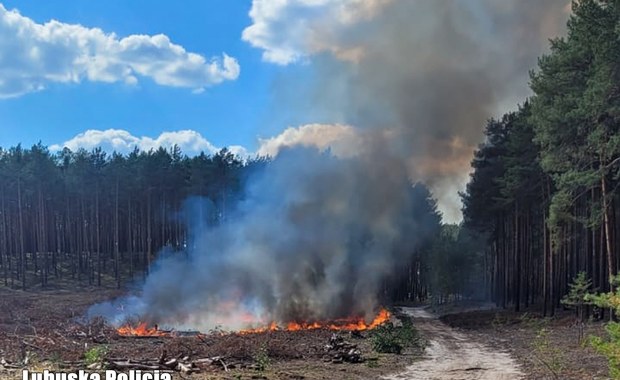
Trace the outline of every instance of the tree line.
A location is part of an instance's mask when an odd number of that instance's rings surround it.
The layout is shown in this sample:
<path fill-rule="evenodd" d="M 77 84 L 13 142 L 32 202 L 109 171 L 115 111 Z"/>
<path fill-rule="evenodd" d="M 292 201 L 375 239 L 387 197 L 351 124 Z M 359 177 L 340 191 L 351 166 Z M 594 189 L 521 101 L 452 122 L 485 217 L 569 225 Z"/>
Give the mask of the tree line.
<path fill-rule="evenodd" d="M 387 303 L 392 302 L 434 303 L 439 304 L 466 298 L 480 298 L 484 296 L 482 283 L 475 274 L 481 271 L 479 252 L 480 246 L 469 231 L 454 224 L 443 224 L 441 214 L 431 192 L 425 185 L 418 183 L 412 189 L 413 208 L 411 214 L 419 228 L 414 232 L 420 241 L 415 247 L 411 247 L 411 259 L 397 262 L 384 288 Z"/>
<path fill-rule="evenodd" d="M 107 153 L 100 149 L 72 151 L 68 149 L 52 153 L 39 142 L 30 148 L 19 146 L 0 150 L 0 283 L 13 288 L 52 287 L 62 284 L 97 286 L 121 286 L 132 280 L 140 280 L 148 274 L 149 268 L 163 248 L 178 255 L 191 250 L 193 226 L 202 229 L 224 222 L 229 211 L 243 198 L 245 182 L 252 174 L 269 166 L 271 158 L 241 159 L 225 149 L 211 155 L 203 153 L 192 157 L 185 156 L 178 147 L 141 151 L 136 149 L 128 154 Z M 463 246 L 457 226 L 442 226 L 440 213 L 429 189 L 421 183 L 411 185 L 410 192 L 413 208 L 409 211 L 419 227 L 420 243 L 396 265 L 390 278 L 386 278 L 383 293 L 384 301 L 426 301 L 431 293 L 441 293 L 444 298 L 461 293 L 467 280 L 465 255 L 454 247 Z"/>
<path fill-rule="evenodd" d="M 554 313 L 571 282 L 581 272 L 585 272 L 595 288 L 601 291 L 610 291 L 610 281 L 619 269 L 620 203 L 620 34 L 620 2 L 613 0 L 582 0 L 573 3 L 573 11 L 568 22 L 566 37 L 551 40 L 549 53 L 540 58 L 537 69 L 532 71 L 530 85 L 533 95 L 515 111 L 487 123 L 484 142 L 479 147 L 472 162 L 473 172 L 466 190 L 462 195 L 465 228 L 486 239 L 483 257 L 485 265 L 484 275 L 490 297 L 500 305 L 517 309 L 535 304 L 541 306 L 546 315 Z"/>
<path fill-rule="evenodd" d="M 127 155 L 115 153 L 110 155 L 100 149 L 71 151 L 66 148 L 54 155 L 40 143 L 26 150 L 20 146 L 0 150 L 0 261 L 0 277 L 5 285 L 25 288 L 37 284 L 45 287 L 51 279 L 70 279 L 93 285 L 101 285 L 103 277 L 108 283 L 112 278 L 119 287 L 122 281 L 146 273 L 157 252 L 165 246 L 181 251 L 188 242 L 186 220 L 179 214 L 185 201 L 192 195 L 210 200 L 209 206 L 199 207 L 200 219 L 208 223 L 216 223 L 225 218 L 228 205 L 235 201 L 247 173 L 265 164 L 266 160 L 257 159 L 242 161 L 225 148 L 213 155 L 201 154 L 191 158 L 182 154 L 179 148 L 140 151 L 136 149 Z"/>

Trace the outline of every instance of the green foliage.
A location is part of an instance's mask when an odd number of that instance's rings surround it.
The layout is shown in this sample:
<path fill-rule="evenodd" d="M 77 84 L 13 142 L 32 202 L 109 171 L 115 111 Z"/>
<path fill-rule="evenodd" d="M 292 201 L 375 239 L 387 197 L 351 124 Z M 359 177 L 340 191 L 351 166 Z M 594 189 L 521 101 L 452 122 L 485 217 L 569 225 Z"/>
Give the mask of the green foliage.
<path fill-rule="evenodd" d="M 97 363 L 102 363 L 109 350 L 107 346 L 95 346 L 88 350 L 84 354 L 84 359 L 86 364 L 89 365 Z"/>
<path fill-rule="evenodd" d="M 608 360 L 610 375 L 615 379 L 620 379 L 620 323 L 612 322 L 607 324 L 605 328 L 608 334 L 608 338 L 606 339 L 596 336 L 590 337 L 590 343 L 596 350 L 596 351 L 605 356 Z"/>
<path fill-rule="evenodd" d="M 505 169 L 504 162 L 501 158 L 506 154 L 507 124 L 492 119 L 486 126 L 485 131 L 486 140 L 475 153 L 471 165 L 474 170 L 472 174 L 465 193 L 461 194 L 463 205 L 463 213 L 465 225 L 481 233 L 492 233 L 494 228 L 495 213 L 499 211 L 499 205 L 492 201 L 501 198 L 500 189 L 496 180 L 504 175 Z"/>
<path fill-rule="evenodd" d="M 421 183 L 417 183 L 409 189 L 410 208 L 409 212 L 413 219 L 410 232 L 416 237 L 416 244 L 409 246 L 403 246 L 407 250 L 413 250 L 409 256 L 411 260 L 398 262 L 390 276 L 386 278 L 385 291 L 393 302 L 409 302 L 413 301 L 426 302 L 429 297 L 429 285 L 433 280 L 432 276 L 435 272 L 434 259 L 434 246 L 442 230 L 441 219 L 441 214 L 438 210 L 437 203 L 428 187 Z"/>
<path fill-rule="evenodd" d="M 586 304 L 590 302 L 585 298 L 590 292 L 592 284 L 591 280 L 587 278 L 587 273 L 583 271 L 578 273 L 578 274 L 569 285 L 569 293 L 562 299 L 562 303 L 566 305 L 572 306 L 576 306 Z"/>
<path fill-rule="evenodd" d="M 544 318 L 540 318 L 533 315 L 529 313 L 523 313 L 519 318 L 520 322 L 524 325 L 529 329 L 532 329 L 538 331 L 544 329 L 548 322 L 548 319 Z"/>
<path fill-rule="evenodd" d="M 225 210 L 242 196 L 243 183 L 250 174 L 268 164 L 266 159 L 243 160 L 225 149 L 211 155 L 203 154 L 191 157 L 184 155 L 178 147 L 153 149 L 146 151 L 135 150 L 128 154 L 108 154 L 99 148 L 88 151 L 84 149 L 73 151 L 67 148 L 57 153 L 51 152 L 40 143 L 28 148 L 18 146 L 5 150 L 0 148 L 0 211 L 4 221 L 0 223 L 0 236 L 7 235 L 9 227 L 14 229 L 20 243 L 6 248 L 6 239 L 0 239 L 7 254 L 19 270 L 9 272 L 6 267 L 8 259 L 0 261 L 0 271 L 4 276 L 5 284 L 19 280 L 26 287 L 32 284 L 26 252 L 57 252 L 52 260 L 46 259 L 39 261 L 34 257 L 36 275 L 42 286 L 46 286 L 48 279 L 59 281 L 68 268 L 71 272 L 71 277 L 81 281 L 85 274 L 90 285 L 101 285 L 101 279 L 113 274 L 119 287 L 125 267 L 134 276 L 134 271 L 145 269 L 153 255 L 165 246 L 175 250 L 185 249 L 186 223 L 179 223 L 179 228 L 168 228 L 174 215 L 178 215 L 185 200 L 206 205 L 197 209 L 196 218 L 205 223 L 216 224 L 226 217 Z M 86 265 L 75 265 L 80 247 L 84 239 L 92 243 Z M 134 230 L 151 231 L 149 238 L 145 232 L 141 241 L 127 236 Z M 138 250 L 146 253 L 132 256 L 130 261 L 124 253 Z M 116 259 L 114 265 L 103 264 L 104 256 Z M 78 229 L 85 235 L 77 236 Z M 85 224 L 91 227 L 81 229 Z"/>
<path fill-rule="evenodd" d="M 559 378 L 559 374 L 563 367 L 564 355 L 563 357 L 562 349 L 556 345 L 552 344 L 549 339 L 549 331 L 545 328 L 540 328 L 537 333 L 533 343 L 535 356 L 553 375 L 557 379 Z"/>
<path fill-rule="evenodd" d="M 487 123 L 484 140 L 477 150 L 471 165 L 474 170 L 463 197 L 464 226 L 477 233 L 480 240 L 487 239 L 486 253 L 489 289 L 496 302 L 502 306 L 512 303 L 517 307 L 526 295 L 536 294 L 536 303 L 544 303 L 546 312 L 555 307 L 559 291 L 565 291 L 559 280 L 569 275 L 568 268 L 561 268 L 550 277 L 551 268 L 575 255 L 580 271 L 589 257 L 601 257 L 593 265 L 601 268 L 593 282 L 599 287 L 608 268 L 605 255 L 617 245 L 616 231 L 620 177 L 620 2 L 609 0 L 575 0 L 565 36 L 552 40 L 549 53 L 540 58 L 536 69 L 531 72 L 531 88 L 534 94 L 517 110 Z M 584 312 L 583 294 L 585 288 L 573 290 L 563 302 Z M 532 288 L 531 271 L 545 280 L 544 292 Z M 584 242 L 591 236 L 606 236 L 601 248 Z"/>
<path fill-rule="evenodd" d="M 608 334 L 608 338 L 594 337 L 590 337 L 590 342 L 596 350 L 607 358 L 611 377 L 615 379 L 620 379 L 620 323 L 616 322 L 609 322 L 605 328 Z M 587 301 L 589 301 L 600 307 L 609 308 L 620 314 L 620 274 L 612 278 L 611 284 L 614 291 L 600 294 L 590 294 L 585 297 Z"/>
<path fill-rule="evenodd" d="M 552 197 L 549 219 L 555 242 L 559 242 L 559 227 L 573 219 L 573 204 L 585 189 L 590 189 L 601 184 L 601 178 L 617 172 L 618 166 L 608 165 L 620 152 L 618 129 L 620 118 L 620 97 L 618 91 L 618 51 L 620 44 L 616 29 L 618 22 L 618 3 L 583 0 L 574 3 L 573 14 L 568 24 L 568 37 L 553 41 L 550 54 L 541 58 L 538 72 L 532 74 L 532 88 L 536 95 L 532 101 L 532 121 L 537 129 L 535 139 L 540 147 L 541 162 L 544 170 L 551 174 L 558 191 Z M 603 213 L 593 213 L 588 222 L 595 225 L 601 223 Z"/>
<path fill-rule="evenodd" d="M 592 302 L 588 300 L 588 294 L 590 294 L 592 286 L 592 281 L 587 278 L 586 272 L 580 272 L 569 285 L 569 292 L 561 301 L 562 304 L 576 308 L 579 315 L 580 320 L 583 321 L 585 317 L 584 314 L 584 307 L 592 303 Z"/>
<path fill-rule="evenodd" d="M 404 320 L 402 326 L 395 326 L 391 323 L 386 323 L 377 327 L 377 328 L 372 331 L 370 336 L 373 348 L 376 352 L 383 353 L 389 353 L 400 354 L 404 348 L 411 347 L 422 347 L 422 341 L 417 331 L 410 320 Z"/>
<path fill-rule="evenodd" d="M 265 371 L 268 367 L 270 363 L 268 348 L 264 344 L 259 347 L 259 348 L 255 354 L 254 359 L 256 367 L 257 370 L 261 372 Z"/>
<path fill-rule="evenodd" d="M 477 296 L 476 292 L 480 289 L 478 276 L 482 260 L 481 256 L 484 249 L 479 242 L 472 236 L 471 231 L 456 225 L 443 225 L 440 233 L 435 240 L 431 250 L 429 261 L 432 271 L 430 282 L 433 303 L 436 304 L 465 297 L 472 297 Z"/>

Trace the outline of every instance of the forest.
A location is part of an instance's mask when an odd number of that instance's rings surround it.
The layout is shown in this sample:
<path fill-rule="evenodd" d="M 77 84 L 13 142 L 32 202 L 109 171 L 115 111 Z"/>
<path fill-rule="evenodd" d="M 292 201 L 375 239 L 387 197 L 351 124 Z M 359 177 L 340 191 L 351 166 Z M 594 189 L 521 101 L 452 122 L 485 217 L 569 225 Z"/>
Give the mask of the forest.
<path fill-rule="evenodd" d="M 120 287 L 145 278 L 150 267 L 163 249 L 181 254 L 191 242 L 189 227 L 201 223 L 197 228 L 205 228 L 225 222 L 228 210 L 243 198 L 244 185 L 249 176 L 270 166 L 270 158 L 240 159 L 225 148 L 213 155 L 202 154 L 188 158 L 178 148 L 143 151 L 135 150 L 129 154 L 108 154 L 100 149 L 71 151 L 67 148 L 54 154 L 40 143 L 28 149 L 17 146 L 0 152 L 0 243 L 0 277 L 5 286 L 24 289 L 57 288 L 60 283 L 72 282 L 79 285 Z M 421 184 L 412 185 L 411 196 L 414 200 L 411 214 L 426 225 L 424 241 L 414 249 L 413 260 L 403 267 L 395 268 L 394 277 L 385 279 L 384 292 L 388 301 L 401 300 L 427 300 L 433 286 L 447 296 L 465 287 L 466 275 L 465 255 L 449 255 L 460 236 L 457 226 L 442 226 L 436 203 L 427 187 Z M 447 276 L 457 266 L 462 276 Z M 445 271 L 431 271 L 430 267 L 443 267 Z"/>
<path fill-rule="evenodd" d="M 233 203 L 246 173 L 264 164 L 264 160 L 259 159 L 243 162 L 224 149 L 214 155 L 203 154 L 190 158 L 183 155 L 178 148 L 153 150 L 146 152 L 135 150 L 127 155 L 116 154 L 108 155 L 100 149 L 71 151 L 67 149 L 52 155 L 43 144 L 37 144 L 28 149 L 17 146 L 0 152 L 0 239 L 0 266 L 4 284 L 25 289 L 31 286 L 39 285 L 45 288 L 52 280 L 67 277 L 89 285 L 102 285 L 102 278 L 113 278 L 117 286 L 139 274 L 146 275 L 152 260 L 164 246 L 177 250 L 187 243 L 185 221 L 179 213 L 183 204 L 190 196 L 203 197 L 211 200 L 212 206 L 200 210 L 202 219 L 214 223 L 225 218 L 227 204 Z"/>
<path fill-rule="evenodd" d="M 430 190 L 422 184 L 412 184 L 416 207 L 410 211 L 429 224 L 424 242 L 417 247 L 409 263 L 396 269 L 393 276 L 385 281 L 384 292 L 391 301 L 427 301 L 432 293 L 435 302 L 474 297 L 492 299 L 498 306 L 519 309 L 540 305 L 545 315 L 553 315 L 573 279 L 582 271 L 592 282 L 592 288 L 607 292 L 620 263 L 620 190 L 620 40 L 616 37 L 620 6 L 613 2 L 583 1 L 575 4 L 566 36 L 550 41 L 550 52 L 539 59 L 538 67 L 531 72 L 532 96 L 512 112 L 487 122 L 484 141 L 474 153 L 471 178 L 462 196 L 464 220 L 460 226 L 443 224 Z M 44 288 L 63 278 L 97 286 L 112 283 L 117 287 L 146 274 L 162 248 L 180 251 L 188 244 L 188 217 L 182 212 L 189 199 L 198 199 L 200 222 L 212 225 L 224 222 L 228 209 L 243 197 L 244 181 L 253 173 L 270 165 L 270 158 L 241 159 L 224 148 L 215 154 L 189 157 L 178 148 L 108 154 L 101 149 L 51 152 L 40 142 L 30 148 L 18 146 L 0 150 L 0 277 L 6 286 L 25 289 L 36 285 Z"/>
<path fill-rule="evenodd" d="M 429 183 L 417 182 L 400 163 L 389 173 L 391 157 L 373 149 L 366 157 L 340 157 L 329 148 L 287 147 L 283 151 L 299 155 L 241 157 L 224 148 L 214 153 L 186 154 L 177 145 L 119 153 L 96 149 L 50 149 L 43 143 L 0 148 L 0 374 L 20 375 L 17 371 L 43 363 L 43 367 L 127 370 L 144 369 L 229 378 L 229 371 L 239 378 L 333 378 L 335 372 L 363 380 L 405 370 L 398 378 L 552 378 L 557 379 L 620 378 L 619 350 L 620 344 L 620 213 L 620 0 L 582 0 L 573 2 L 564 37 L 554 38 L 529 74 L 530 96 L 479 125 L 480 143 L 472 153 L 469 180 L 460 193 L 463 219 L 459 224 L 446 224 Z M 243 214 L 243 206 L 258 212 Z M 251 192 L 261 186 L 260 197 Z"/>
<path fill-rule="evenodd" d="M 483 237 L 488 242 L 484 256 L 486 281 L 491 298 L 499 305 L 517 310 L 533 305 L 541 305 L 545 315 L 553 315 L 573 280 L 582 271 L 592 283 L 592 290 L 609 291 L 611 280 L 619 268 L 620 200 L 618 188 L 620 184 L 620 40 L 617 33 L 620 4 L 615 1 L 584 1 L 573 4 L 573 14 L 569 20 L 567 36 L 552 40 L 549 53 L 539 59 L 538 67 L 530 73 L 533 95 L 513 112 L 489 121 L 485 129 L 485 141 L 479 147 L 472 162 L 473 173 L 463 197 L 464 227 Z"/>

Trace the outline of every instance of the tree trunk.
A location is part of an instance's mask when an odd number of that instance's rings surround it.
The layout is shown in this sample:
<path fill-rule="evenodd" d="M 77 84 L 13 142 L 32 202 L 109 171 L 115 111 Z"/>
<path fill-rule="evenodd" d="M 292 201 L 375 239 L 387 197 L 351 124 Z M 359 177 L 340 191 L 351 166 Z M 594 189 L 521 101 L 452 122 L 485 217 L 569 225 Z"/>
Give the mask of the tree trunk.
<path fill-rule="evenodd" d="M 603 208 L 603 213 L 605 236 L 605 246 L 607 253 L 607 264 L 608 280 L 610 284 L 610 291 L 613 291 L 613 277 L 615 272 L 614 267 L 614 257 L 613 253 L 610 223 L 608 198 L 607 189 L 607 182 L 604 174 L 601 179 L 601 193 Z M 613 313 L 610 312 L 610 318 L 612 318 Z"/>
<path fill-rule="evenodd" d="M 115 269 L 115 273 L 117 288 L 120 288 L 121 284 L 120 267 L 119 240 L 119 180 L 117 176 L 116 185 L 115 203 L 114 226 L 114 251 Z"/>
<path fill-rule="evenodd" d="M 25 290 L 27 285 L 26 266 L 26 257 L 24 243 L 23 217 L 22 202 L 21 183 L 21 179 L 18 175 L 17 187 L 18 199 L 18 213 L 19 233 L 20 255 L 20 262 L 22 281 L 22 289 Z"/>

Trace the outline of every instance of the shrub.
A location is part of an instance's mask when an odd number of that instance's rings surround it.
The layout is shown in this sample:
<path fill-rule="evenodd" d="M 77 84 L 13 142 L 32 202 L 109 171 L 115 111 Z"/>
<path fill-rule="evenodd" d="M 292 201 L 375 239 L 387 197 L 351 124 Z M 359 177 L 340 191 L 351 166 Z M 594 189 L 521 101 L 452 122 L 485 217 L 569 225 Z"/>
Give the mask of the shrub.
<path fill-rule="evenodd" d="M 554 345 L 550 342 L 548 330 L 542 326 L 538 331 L 534 340 L 534 352 L 537 358 L 552 374 L 555 379 L 559 379 L 559 374 L 562 370 L 564 357 L 563 356 L 562 349 Z"/>
<path fill-rule="evenodd" d="M 105 346 L 96 346 L 86 351 L 84 354 L 85 363 L 88 365 L 99 363 L 103 362 L 103 360 L 109 349 Z"/>
<path fill-rule="evenodd" d="M 261 372 L 266 370 L 270 363 L 268 351 L 267 347 L 265 345 L 261 345 L 261 346 L 256 353 L 254 358 L 256 365 L 256 369 Z"/>
<path fill-rule="evenodd" d="M 611 377 L 615 379 L 620 379 L 620 323 L 616 322 L 609 322 L 605 328 L 608 334 L 607 340 L 600 337 L 591 337 L 590 342 L 596 350 L 607 358 Z M 607 293 L 592 295 L 592 294 L 586 296 L 584 300 L 593 302 L 596 306 L 613 309 L 616 314 L 620 314 L 620 276 L 615 276 L 611 282 L 613 291 Z"/>
<path fill-rule="evenodd" d="M 402 326 L 397 327 L 390 323 L 383 324 L 372 331 L 370 336 L 371 338 L 373 348 L 376 352 L 400 354 L 405 347 L 421 346 L 421 340 L 417 331 L 410 320 L 405 320 Z"/>

